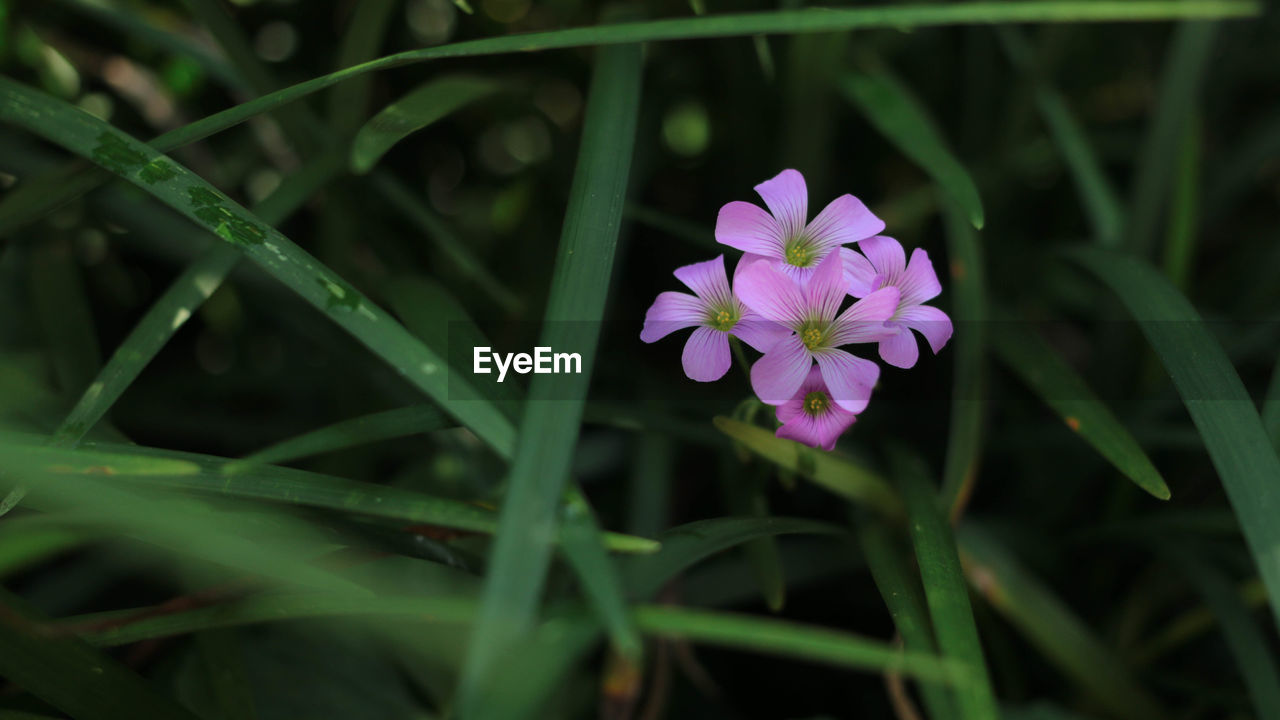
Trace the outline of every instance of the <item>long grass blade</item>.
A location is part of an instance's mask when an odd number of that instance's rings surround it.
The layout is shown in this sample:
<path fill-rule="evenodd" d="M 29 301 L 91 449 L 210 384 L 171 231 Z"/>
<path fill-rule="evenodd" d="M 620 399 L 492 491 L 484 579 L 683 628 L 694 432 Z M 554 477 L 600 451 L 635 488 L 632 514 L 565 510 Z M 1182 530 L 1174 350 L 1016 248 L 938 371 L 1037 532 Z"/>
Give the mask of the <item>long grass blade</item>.
<path fill-rule="evenodd" d="M 549 559 L 549 539 L 555 535 L 557 507 L 565 484 L 578 435 L 612 269 L 631 160 L 639 99 L 642 58 L 638 45 L 600 50 L 589 93 L 579 156 L 552 281 L 540 346 L 581 353 L 581 374 L 534 375 L 525 409 L 476 629 L 473 634 L 459 691 L 460 717 L 469 717 L 497 679 L 488 675 L 496 660 L 530 630 L 537 613 Z"/>
<path fill-rule="evenodd" d="M 926 599 L 938 646 L 943 656 L 962 664 L 968 672 L 968 682 L 955 688 L 955 700 L 961 716 L 967 720 L 998 718 L 997 704 L 990 681 L 952 531 L 938 505 L 937 493 L 927 480 L 927 471 L 922 462 L 899 449 L 894 453 L 893 464 L 907 510 L 911 537 L 924 586 Z"/>
<path fill-rule="evenodd" d="M 1163 260 L 1165 273 L 1179 290 L 1185 290 L 1191 275 L 1200 223 L 1200 171 L 1202 150 L 1201 129 L 1202 122 L 1200 112 L 1192 111 L 1177 145 L 1172 197 L 1168 215 L 1169 220 Z"/>
<path fill-rule="evenodd" d="M 416 405 L 362 416 L 339 422 L 274 444 L 245 457 L 244 462 L 263 464 L 278 464 L 316 455 L 350 448 L 375 442 L 435 431 L 452 426 L 451 421 L 437 407 L 426 405 Z"/>
<path fill-rule="evenodd" d="M 343 327 L 502 455 L 506 457 L 514 446 L 514 427 L 493 405 L 477 402 L 451 403 L 442 359 L 407 332 L 392 317 L 272 227 L 177 163 L 89 114 L 5 78 L 0 78 L 0 117 L 94 161 L 164 202 L 213 234 L 241 249 L 265 270 Z M 467 384 L 462 377 L 453 382 Z"/>
<path fill-rule="evenodd" d="M 632 664 L 639 664 L 643 646 L 628 610 L 618 570 L 604 550 L 600 533 L 593 511 L 585 499 L 576 490 L 569 492 L 565 502 L 560 551 L 573 568 L 583 593 L 611 638 L 612 649 Z"/>
<path fill-rule="evenodd" d="M 1001 323 L 994 326 L 989 334 L 995 352 L 1035 393 L 1059 415 L 1071 430 L 1079 435 L 1135 484 L 1156 498 L 1167 500 L 1170 496 L 1169 488 L 1140 445 L 1073 368 L 1034 330 L 1017 327 L 1009 323 Z"/>
<path fill-rule="evenodd" d="M 398 0 L 367 0 L 351 7 L 351 16 L 338 53 L 336 67 L 340 69 L 369 61 L 377 56 L 394 12 L 399 4 Z M 372 92 L 372 77 L 366 77 L 337 87 L 329 94 L 327 112 L 328 119 L 340 136 L 346 136 L 357 129 L 367 110 Z"/>
<path fill-rule="evenodd" d="M 502 85 L 483 77 L 464 75 L 451 75 L 437 78 L 415 89 L 386 107 L 363 125 L 352 144 L 350 161 L 353 172 L 360 174 L 369 172 L 387 152 L 403 139 L 464 107 L 498 92 Z"/>
<path fill-rule="evenodd" d="M 1250 396 L 1222 348 L 1194 308 L 1158 271 L 1140 260 L 1090 248 L 1080 248 L 1071 255 L 1118 295 L 1139 325 L 1169 373 L 1202 438 L 1237 517 L 1269 595 L 1273 614 L 1280 619 L 1280 522 L 1280 493 L 1275 492 L 1276 478 L 1280 478 L 1280 461 Z"/>
<path fill-rule="evenodd" d="M 1280 453 L 1280 357 L 1278 357 L 1276 364 L 1272 371 L 1268 390 L 1262 406 L 1261 417 L 1265 430 L 1277 452 Z"/>
<path fill-rule="evenodd" d="M 936 26 L 1049 22 L 1135 22 L 1193 18 L 1208 19 L 1255 17 L 1262 6 L 1253 0 L 1038 0 L 1018 2 L 989 2 L 795 10 L 745 14 L 731 14 L 605 25 L 481 39 L 396 54 L 312 79 L 228 109 L 156 138 L 151 144 L 159 153 L 194 142 L 281 106 L 365 73 L 440 59 L 630 43 L 776 34 L 814 33 L 883 28 L 899 29 Z M 34 219 L 110 177 L 99 172 L 94 180 L 79 180 L 64 191 L 46 195 L 42 206 L 24 208 L 22 214 L 0 202 L 0 217 Z M 13 231 L 14 223 L 0 223 L 0 237 Z"/>
<path fill-rule="evenodd" d="M 974 228 L 981 229 L 984 223 L 984 211 L 978 190 L 969 172 L 953 154 L 925 108 L 906 86 L 887 72 L 865 72 L 851 74 L 839 85 L 846 98 L 852 102 L 876 129 L 893 143 L 897 149 L 925 171 L 937 184 L 966 214 Z"/>

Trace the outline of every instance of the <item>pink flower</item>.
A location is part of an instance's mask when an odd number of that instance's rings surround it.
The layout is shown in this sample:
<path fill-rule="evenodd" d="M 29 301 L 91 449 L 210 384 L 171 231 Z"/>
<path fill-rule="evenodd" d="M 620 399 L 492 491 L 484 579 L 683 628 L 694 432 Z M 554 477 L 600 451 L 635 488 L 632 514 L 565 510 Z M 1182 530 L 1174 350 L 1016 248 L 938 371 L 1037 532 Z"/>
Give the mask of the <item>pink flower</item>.
<path fill-rule="evenodd" d="M 808 196 L 804 178 L 798 171 L 789 169 L 754 187 L 769 209 L 769 213 L 752 203 L 737 201 L 728 203 L 720 210 L 715 231 L 716 241 L 751 254 L 777 261 L 795 279 L 806 280 L 833 249 L 871 237 L 884 230 L 885 224 L 868 210 L 862 202 L 852 195 L 842 195 L 825 207 L 812 222 L 808 222 Z"/>
<path fill-rule="evenodd" d="M 851 343 L 880 341 L 885 331 L 884 323 L 893 313 L 899 302 L 899 290 L 890 286 L 873 292 L 837 316 L 846 291 L 839 254 L 829 254 L 805 283 L 798 283 L 780 269 L 778 263 L 758 259 L 740 264 L 734 280 L 738 294 L 745 304 L 764 318 L 785 326 L 791 333 L 774 345 L 751 367 L 752 388 L 763 402 L 778 406 L 792 399 L 808 375 L 815 359 L 834 401 L 848 412 L 857 413 L 865 409 L 879 372 L 878 365 L 837 348 Z"/>
<path fill-rule="evenodd" d="M 829 451 L 833 449 L 839 436 L 855 423 L 857 415 L 846 410 L 833 400 L 818 367 L 812 367 L 792 399 L 776 407 L 776 418 L 783 424 L 776 432 L 776 437 L 791 439 L 812 447 L 818 447 Z"/>
<path fill-rule="evenodd" d="M 919 346 L 911 330 L 919 331 L 928 342 L 935 356 L 947 342 L 953 333 L 953 324 L 944 311 L 922 304 L 939 295 L 942 289 L 932 264 L 925 250 L 916 247 L 908 264 L 902 245 L 891 237 L 877 236 L 863 241 L 858 246 L 865 256 L 848 249 L 841 253 L 848 293 L 856 298 L 867 297 L 882 288 L 893 287 L 900 291 L 899 306 L 885 324 L 889 332 L 879 343 L 879 354 L 884 361 L 899 368 L 911 368 L 917 363 Z"/>
<path fill-rule="evenodd" d="M 723 254 L 715 259 L 678 268 L 673 275 L 693 291 L 694 295 L 670 291 L 661 293 L 648 310 L 640 337 L 645 343 L 651 343 L 675 331 L 689 327 L 696 327 L 685 345 L 682 358 L 686 375 L 693 380 L 704 382 L 719 380 L 732 364 L 728 336 L 733 335 L 762 353 L 767 351 L 789 331 L 751 311 L 735 295 L 727 279 Z"/>

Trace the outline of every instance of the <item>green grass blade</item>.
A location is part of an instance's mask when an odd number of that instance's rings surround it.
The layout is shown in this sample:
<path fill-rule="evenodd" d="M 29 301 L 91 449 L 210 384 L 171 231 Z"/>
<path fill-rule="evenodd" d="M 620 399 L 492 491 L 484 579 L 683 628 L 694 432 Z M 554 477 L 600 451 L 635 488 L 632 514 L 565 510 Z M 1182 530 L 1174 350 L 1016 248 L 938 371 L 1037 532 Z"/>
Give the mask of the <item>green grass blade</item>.
<path fill-rule="evenodd" d="M 1280 453 L 1280 356 L 1272 372 L 1266 397 L 1263 402 L 1261 416 L 1264 428 L 1277 452 Z"/>
<path fill-rule="evenodd" d="M 417 405 L 362 416 L 339 422 L 274 444 L 245 457 L 244 462 L 263 464 L 276 464 L 380 441 L 429 432 L 453 426 L 450 420 L 435 406 Z"/>
<path fill-rule="evenodd" d="M 94 536 L 93 532 L 63 527 L 45 517 L 27 517 L 7 520 L 0 526 L 0 579 L 69 549 L 79 546 Z"/>
<path fill-rule="evenodd" d="M 723 647 L 794 658 L 807 661 L 876 672 L 892 672 L 933 681 L 962 684 L 971 677 L 959 663 L 928 654 L 904 653 L 891 645 L 825 627 L 808 626 L 793 622 L 747 615 L 665 606 L 646 606 L 635 609 L 635 620 L 645 633 Z"/>
<path fill-rule="evenodd" d="M 1210 19 L 1251 17 L 1261 13 L 1261 4 L 1252 0 L 1038 0 L 1023 2 L 986 2 L 850 8 L 829 8 L 708 16 L 606 25 L 480 39 L 396 54 L 312 79 L 228 109 L 156 138 L 151 144 L 159 153 L 193 142 L 239 124 L 258 115 L 366 73 L 440 59 L 643 42 L 776 34 L 794 34 L 882 28 L 899 30 L 920 27 L 1038 22 L 1082 22 L 1157 21 L 1188 18 Z M 80 180 L 60 191 L 24 198 L 27 207 L 10 209 L 8 199 L 0 204 L 0 218 L 38 217 L 109 178 L 109 174 L 99 173 L 91 180 Z M 16 225 L 0 222 L 0 237 L 12 231 Z M 30 205 L 30 200 L 39 198 L 41 205 Z M 46 183 L 46 187 L 59 188 L 57 183 Z"/>
<path fill-rule="evenodd" d="M 239 638 L 233 630 L 211 630 L 195 634 L 195 651 L 209 684 L 214 706 L 217 710 L 217 716 L 223 720 L 255 720 L 258 716 Z"/>
<path fill-rule="evenodd" d="M 340 69 L 366 62 L 376 57 L 394 13 L 400 3 L 396 0 L 368 0 L 357 4 L 350 10 L 351 14 L 337 57 L 336 67 Z M 356 130 L 365 116 L 372 93 L 372 78 L 366 77 L 336 87 L 329 95 L 327 113 L 330 124 L 343 137 Z"/>
<path fill-rule="evenodd" d="M 1138 684 L 1122 661 L 1096 637 L 1093 631 L 1049 589 L 1022 567 L 1009 553 L 990 538 L 975 529 L 965 527 L 960 531 L 960 548 L 971 584 L 1045 656 L 1097 703 L 1115 717 L 1130 720 L 1167 717 L 1159 706 Z"/>
<path fill-rule="evenodd" d="M 673 528 L 659 536 L 662 548 L 654 554 L 627 558 L 622 570 L 624 582 L 631 596 L 642 599 L 651 598 L 670 580 L 707 557 L 755 539 L 786 534 L 807 534 L 840 535 L 846 532 L 837 526 L 815 520 L 779 517 L 726 517 L 698 521 Z"/>
<path fill-rule="evenodd" d="M 1169 224 L 1163 260 L 1165 273 L 1176 287 L 1184 291 L 1190 278 L 1195 253 L 1196 239 L 1199 231 L 1200 199 L 1200 172 L 1202 149 L 1200 112 L 1192 110 L 1178 143 L 1172 198 L 1169 210 Z"/>
<path fill-rule="evenodd" d="M 991 685 L 952 531 L 938 505 L 937 494 L 927 479 L 928 472 L 921 461 L 900 450 L 894 453 L 893 464 L 906 506 L 911 537 L 924 586 L 928 608 L 941 654 L 964 665 L 969 673 L 968 682 L 955 688 L 955 700 L 961 716 L 967 720 L 998 718 L 997 704 Z"/>
<path fill-rule="evenodd" d="M 901 503 L 893 489 L 883 478 L 834 453 L 814 450 L 792 440 L 777 437 L 771 432 L 759 427 L 725 417 L 715 417 L 714 422 L 719 430 L 752 452 L 785 470 L 797 473 L 826 489 L 851 501 L 872 508 L 889 517 L 900 517 L 903 513 Z"/>
<path fill-rule="evenodd" d="M 766 485 L 773 475 L 773 469 L 758 464 L 750 468 L 744 468 L 741 462 L 728 451 L 722 451 L 721 456 L 721 482 L 726 507 L 732 515 L 764 518 L 770 516 Z M 786 595 L 786 578 L 779 551 L 774 537 L 770 536 L 748 541 L 742 551 L 755 576 L 766 605 L 772 613 L 781 612 L 785 605 Z"/>
<path fill-rule="evenodd" d="M 643 646 L 628 610 L 618 570 L 603 549 L 600 531 L 594 513 L 584 497 L 575 490 L 566 495 L 560 551 L 574 571 L 582 591 L 601 623 L 607 630 L 614 650 L 632 663 L 639 663 Z"/>
<path fill-rule="evenodd" d="M 1280 478 L 1280 461 L 1248 393 L 1218 341 L 1207 328 L 1193 306 L 1160 273 L 1147 264 L 1133 258 L 1088 248 L 1075 250 L 1071 255 L 1118 295 L 1138 323 L 1170 375 L 1203 440 L 1236 515 L 1261 576 L 1269 592 L 1273 614 L 1280 619 L 1280 522 L 1280 493 L 1275 492 L 1276 478 Z"/>
<path fill-rule="evenodd" d="M 29 285 L 32 307 L 52 362 L 55 377 L 61 390 L 70 398 L 87 387 L 101 365 L 101 352 L 81 273 L 75 262 L 71 245 L 65 242 L 47 241 L 33 248 L 29 263 Z"/>
<path fill-rule="evenodd" d="M 954 204 L 944 203 L 944 217 L 953 297 L 952 318 L 958 328 L 952 343 L 954 358 L 954 373 L 949 430 L 941 493 L 943 504 L 953 518 L 964 510 L 976 482 L 983 446 L 984 419 L 986 406 L 986 354 L 987 300 L 985 263 L 981 246 L 975 232 Z"/>
<path fill-rule="evenodd" d="M 1014 66 L 1030 81 L 1037 107 L 1054 141 L 1067 164 L 1093 230 L 1095 240 L 1102 246 L 1114 248 L 1119 245 L 1124 219 L 1121 204 L 1082 128 L 1076 120 L 1063 97 L 1050 83 L 1039 66 L 1032 49 L 1021 30 L 1012 26 L 1001 26 L 997 31 L 1003 47 Z"/>
<path fill-rule="evenodd" d="M 444 362 L 381 309 L 287 238 L 191 172 L 156 151 L 82 111 L 5 78 L 0 78 L 0 117 L 98 163 L 167 204 L 207 230 L 239 248 L 272 275 L 344 328 L 503 456 L 509 455 L 514 444 L 514 427 L 493 405 L 478 402 L 450 403 L 448 381 L 440 371 Z"/>
<path fill-rule="evenodd" d="M 1156 498 L 1168 500 L 1170 492 L 1163 478 L 1134 438 L 1072 367 L 1036 331 L 1007 323 L 1000 323 L 993 326 L 989 334 L 992 346 L 999 358 L 1006 364 L 1048 405 L 1062 418 L 1071 430 L 1079 435 L 1135 484 Z"/>
<path fill-rule="evenodd" d="M 460 717 L 473 713 L 496 679 L 487 675 L 497 659 L 534 625 L 549 560 L 548 539 L 555 536 L 556 512 L 576 445 L 608 288 L 627 184 L 639 102 L 642 56 L 638 45 L 600 50 L 588 97 L 581 143 L 539 345 L 582 354 L 581 374 L 535 375 L 531 384 L 481 604 L 480 615 L 471 641 L 459 691 Z"/>
<path fill-rule="evenodd" d="M 1142 257 L 1150 251 L 1166 201 L 1178 156 L 1178 147 L 1202 91 L 1217 28 L 1215 24 L 1206 22 L 1185 22 L 1178 27 L 1168 54 L 1161 80 L 1155 112 L 1141 150 L 1133 184 L 1129 220 L 1125 239 L 1126 247 Z"/>
<path fill-rule="evenodd" d="M 436 78 L 408 93 L 383 109 L 360 128 L 352 145 L 350 161 L 352 171 L 360 175 L 369 172 L 388 151 L 403 139 L 464 107 L 498 92 L 502 85 L 483 77 L 464 75 L 453 75 Z"/>
<path fill-rule="evenodd" d="M 920 655 L 936 654 L 937 650 L 922 590 L 916 578 L 912 577 L 904 554 L 897 548 L 889 532 L 881 523 L 866 524 L 860 533 L 860 544 L 877 587 L 885 602 L 906 651 Z M 956 709 L 946 688 L 934 683 L 922 682 L 920 692 L 931 720 L 946 720 L 956 717 Z"/>
<path fill-rule="evenodd" d="M 852 73 L 841 82 L 840 87 L 844 94 L 880 133 L 892 142 L 898 150 L 925 171 L 964 211 L 973 227 L 981 229 L 984 223 L 984 211 L 977 188 L 969 173 L 951 152 L 945 140 L 924 107 L 905 85 L 886 72 Z"/>
<path fill-rule="evenodd" d="M 38 619 L 15 596 L 0 590 L 0 674 L 11 682 L 78 720 L 118 720 L 125 717 L 141 720 L 197 720 L 194 716 L 169 697 L 163 695 L 147 681 L 116 660 L 74 638 L 50 638 L 31 632 Z"/>

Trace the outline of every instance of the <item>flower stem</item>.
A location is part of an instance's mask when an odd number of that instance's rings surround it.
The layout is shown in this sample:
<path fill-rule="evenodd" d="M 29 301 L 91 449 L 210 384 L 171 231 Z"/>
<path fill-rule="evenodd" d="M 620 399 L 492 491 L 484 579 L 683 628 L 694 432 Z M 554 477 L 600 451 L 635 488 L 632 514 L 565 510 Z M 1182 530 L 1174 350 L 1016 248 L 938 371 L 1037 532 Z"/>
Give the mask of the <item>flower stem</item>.
<path fill-rule="evenodd" d="M 736 337 L 730 336 L 730 341 L 734 355 L 738 363 L 750 384 L 750 365 L 742 348 L 741 342 Z"/>

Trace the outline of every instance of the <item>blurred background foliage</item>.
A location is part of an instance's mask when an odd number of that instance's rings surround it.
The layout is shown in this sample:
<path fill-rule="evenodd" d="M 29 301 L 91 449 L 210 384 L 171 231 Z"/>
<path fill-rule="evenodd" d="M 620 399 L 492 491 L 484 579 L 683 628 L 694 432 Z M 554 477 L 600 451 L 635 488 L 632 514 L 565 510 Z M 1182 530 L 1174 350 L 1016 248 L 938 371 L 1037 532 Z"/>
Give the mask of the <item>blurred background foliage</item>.
<path fill-rule="evenodd" d="M 1275 451 L 1247 442 L 1265 433 L 1280 447 L 1280 215 L 1280 14 L 1268 7 L 1248 20 L 914 27 L 647 43 L 619 236 L 580 437 L 573 451 L 562 550 L 548 575 L 542 623 L 503 660 L 469 717 L 988 718 L 993 695 L 1008 718 L 1280 718 L 1276 628 L 1264 582 L 1280 550 Z M 31 490 L 0 522 L 0 717 L 414 718 L 455 716 L 457 684 L 508 477 L 504 456 L 429 401 L 369 340 L 354 337 L 238 252 L 135 184 L 116 181 L 46 209 L 40 202 L 86 174 L 63 146 L 9 123 L 0 128 L 0 449 L 0 490 Z M 589 38 L 563 50 L 444 59 L 363 75 L 167 153 L 280 231 L 342 279 L 335 303 L 368 297 L 441 357 L 460 331 L 513 351 L 534 346 L 552 288 L 578 279 L 554 274 L 579 162 L 595 51 Z M 955 342 L 908 373 L 886 370 L 871 406 L 830 460 L 770 440 L 771 413 L 753 406 L 741 372 L 708 386 L 682 376 L 677 342 L 639 343 L 642 314 L 677 266 L 713 257 L 716 210 L 787 166 L 806 174 L 814 207 L 845 191 L 861 197 L 905 245 L 926 248 L 945 277 L 941 303 L 958 322 Z M 602 8 L 575 0 L 0 0 L 0 65 L 4 75 L 145 141 L 271 91 L 397 51 L 598 23 Z M 780 9 L 765 2 L 645 3 L 649 19 Z M 518 428 L 524 387 L 503 387 L 493 406 Z M 117 355 L 121 396 L 97 402 L 104 362 Z M 1152 325 L 1140 327 L 1127 291 L 1153 300 Z M 1206 322 L 1162 312 L 1181 292 Z M 166 312 L 131 336 L 149 307 Z M 641 605 L 653 599 L 711 614 Z"/>

